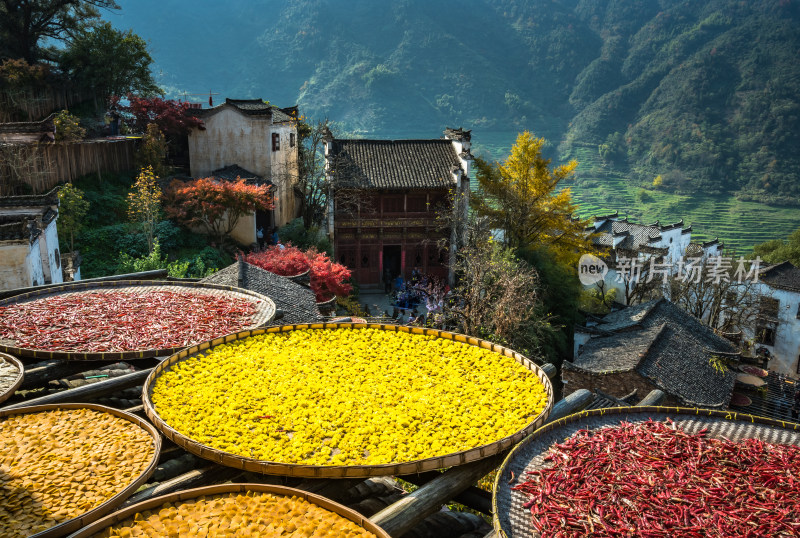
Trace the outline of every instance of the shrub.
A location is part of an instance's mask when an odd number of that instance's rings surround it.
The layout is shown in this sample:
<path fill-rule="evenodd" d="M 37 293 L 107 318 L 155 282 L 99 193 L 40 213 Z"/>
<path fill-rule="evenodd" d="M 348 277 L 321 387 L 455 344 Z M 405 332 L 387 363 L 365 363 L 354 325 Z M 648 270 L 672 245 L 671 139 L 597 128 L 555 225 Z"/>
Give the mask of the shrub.
<path fill-rule="evenodd" d="M 244 256 L 244 261 L 262 268 L 273 273 L 283 276 L 294 276 L 305 272 L 311 268 L 311 261 L 308 255 L 300 249 L 289 244 L 288 246 L 278 245 L 274 245 L 261 252 L 252 252 Z"/>
<path fill-rule="evenodd" d="M 83 140 L 86 135 L 86 129 L 80 126 L 79 119 L 71 114 L 66 110 L 62 110 L 55 116 L 54 121 L 56 130 L 55 135 L 56 141 L 61 141 L 70 142 Z"/>
<path fill-rule="evenodd" d="M 243 260 L 266 270 L 282 276 L 293 276 L 304 272 L 310 269 L 310 286 L 315 295 L 318 302 L 326 301 L 336 296 L 347 296 L 353 288 L 347 281 L 351 276 L 351 271 L 341 264 L 332 262 L 327 254 L 318 252 L 314 247 L 304 251 L 290 244 L 285 246 L 281 245 L 272 246 L 261 252 L 253 252 L 242 256 Z"/>
<path fill-rule="evenodd" d="M 313 247 L 320 252 L 324 252 L 331 256 L 332 252 L 332 246 L 327 236 L 320 231 L 319 227 L 313 226 L 307 229 L 304 226 L 302 217 L 298 217 L 279 229 L 278 233 L 280 240 L 284 243 L 290 243 L 301 249 L 307 249 Z"/>
<path fill-rule="evenodd" d="M 640 188 L 637 192 L 635 196 L 637 202 L 642 203 L 648 203 L 654 200 L 653 196 L 644 189 Z"/>

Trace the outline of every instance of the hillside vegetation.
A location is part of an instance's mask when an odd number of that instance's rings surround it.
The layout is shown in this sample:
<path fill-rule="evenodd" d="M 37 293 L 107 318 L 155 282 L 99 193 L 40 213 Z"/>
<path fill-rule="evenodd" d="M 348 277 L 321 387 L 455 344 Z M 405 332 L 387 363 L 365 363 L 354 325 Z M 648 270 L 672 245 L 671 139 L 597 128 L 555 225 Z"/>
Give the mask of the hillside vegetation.
<path fill-rule="evenodd" d="M 214 90 L 224 97 L 262 97 L 283 106 L 298 103 L 307 115 L 334 119 L 347 130 L 388 136 L 405 131 L 437 133 L 446 125 L 463 125 L 476 131 L 531 130 L 555 143 L 559 158 L 571 158 L 589 149 L 600 157 L 594 168 L 625 176 L 633 185 L 651 185 L 655 177 L 661 175 L 660 190 L 678 194 L 735 193 L 740 199 L 800 205 L 800 30 L 800 0 L 476 0 L 463 4 L 417 0 L 399 0 L 390 4 L 368 0 L 235 0 L 211 6 L 174 0 L 124 0 L 116 25 L 132 28 L 150 40 L 153 55 L 162 73 L 161 82 L 176 95 Z"/>

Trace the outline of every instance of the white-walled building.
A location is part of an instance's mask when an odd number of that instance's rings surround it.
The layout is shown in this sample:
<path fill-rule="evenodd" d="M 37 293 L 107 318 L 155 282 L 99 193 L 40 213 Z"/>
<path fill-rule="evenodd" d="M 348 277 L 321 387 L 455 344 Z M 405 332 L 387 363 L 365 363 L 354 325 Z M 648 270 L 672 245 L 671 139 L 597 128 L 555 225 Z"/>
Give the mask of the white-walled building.
<path fill-rule="evenodd" d="M 6 197 L 0 198 L 0 289 L 5 290 L 46 284 L 63 282 L 60 252 L 56 224 L 59 204 L 56 188 L 48 193 L 43 195 Z"/>
<path fill-rule="evenodd" d="M 192 109 L 188 112 L 204 121 L 204 126 L 192 129 L 188 137 L 191 176 L 195 178 L 210 177 L 217 171 L 231 167 L 239 167 L 271 183 L 277 198 L 273 215 L 242 219 L 236 229 L 235 237 L 240 243 L 248 244 L 256 241 L 257 220 L 267 233 L 272 226 L 282 226 L 297 217 L 294 187 L 299 177 L 298 154 L 297 111 L 296 107 L 282 109 L 258 99 L 250 100 L 226 99 L 225 103 L 209 109 Z"/>
<path fill-rule="evenodd" d="M 626 297 L 632 293 L 632 288 L 638 284 L 635 278 L 629 278 L 630 275 L 640 275 L 640 281 L 645 281 L 651 261 L 661 266 L 672 275 L 676 274 L 680 266 L 679 262 L 682 258 L 715 256 L 720 254 L 723 245 L 716 239 L 705 243 L 691 243 L 692 226 L 684 227 L 683 220 L 672 224 L 664 225 L 657 221 L 649 225 L 645 225 L 629 222 L 627 218 L 620 218 L 618 212 L 608 215 L 594 217 L 594 225 L 586 230 L 592 234 L 592 244 L 602 252 L 600 256 L 608 266 L 608 272 L 602 282 L 606 292 L 616 288 L 616 301 L 627 305 Z M 631 260 L 636 260 L 640 267 L 638 274 L 625 264 Z M 655 278 L 664 278 L 654 275 Z"/>
<path fill-rule="evenodd" d="M 800 269 L 787 261 L 779 264 L 766 267 L 760 271 L 758 283 L 753 286 L 753 292 L 760 296 L 760 308 L 754 327 L 749 331 L 745 331 L 745 338 L 753 340 L 756 347 L 765 347 L 770 353 L 769 369 L 796 378 L 800 378 Z"/>

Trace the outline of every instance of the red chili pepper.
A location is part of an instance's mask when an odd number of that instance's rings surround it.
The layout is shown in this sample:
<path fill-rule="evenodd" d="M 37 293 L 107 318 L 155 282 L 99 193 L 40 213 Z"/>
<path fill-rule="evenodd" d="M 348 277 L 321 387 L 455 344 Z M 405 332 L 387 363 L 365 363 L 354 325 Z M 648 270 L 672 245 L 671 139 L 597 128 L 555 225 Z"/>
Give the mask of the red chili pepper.
<path fill-rule="evenodd" d="M 163 290 L 141 291 L 104 290 L 66 294 L 0 307 L 0 338 L 11 340 L 17 347 L 73 352 L 123 351 L 183 347 L 237 331 L 251 325 L 256 309 L 255 303 L 246 299 L 216 296 L 193 291 L 177 292 Z"/>
<path fill-rule="evenodd" d="M 723 439 L 707 438 L 705 429 L 695 434 L 686 433 L 669 420 L 664 422 L 627 423 L 594 431 L 581 430 L 561 444 L 555 445 L 545 460 L 553 463 L 551 467 L 527 473 L 529 479 L 512 488 L 530 495 L 524 507 L 531 509 L 533 527 L 544 536 L 573 535 L 614 536 L 703 536 L 710 532 L 713 536 L 795 536 L 800 529 L 800 517 L 795 509 L 800 500 L 800 446 L 770 444 L 756 439 L 734 442 Z"/>

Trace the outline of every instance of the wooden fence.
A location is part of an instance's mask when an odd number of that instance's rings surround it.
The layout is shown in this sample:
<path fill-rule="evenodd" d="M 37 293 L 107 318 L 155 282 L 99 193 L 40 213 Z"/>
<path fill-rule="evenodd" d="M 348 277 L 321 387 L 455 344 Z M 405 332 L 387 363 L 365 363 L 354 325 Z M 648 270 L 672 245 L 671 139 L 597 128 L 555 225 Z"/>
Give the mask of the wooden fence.
<path fill-rule="evenodd" d="M 58 184 L 71 181 L 84 175 L 110 173 L 130 170 L 134 168 L 134 153 L 137 139 L 99 139 L 90 141 L 34 144 L 8 144 L 0 146 L 0 196 L 19 194 L 29 190 L 36 194 L 47 192 Z"/>
<path fill-rule="evenodd" d="M 7 89 L 0 91 L 0 123 L 13 122 L 39 121 L 49 116 L 52 112 L 64 109 L 93 97 L 70 89 L 62 88 L 45 87 L 41 88 Z"/>

